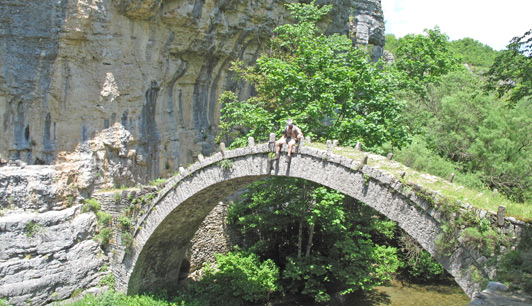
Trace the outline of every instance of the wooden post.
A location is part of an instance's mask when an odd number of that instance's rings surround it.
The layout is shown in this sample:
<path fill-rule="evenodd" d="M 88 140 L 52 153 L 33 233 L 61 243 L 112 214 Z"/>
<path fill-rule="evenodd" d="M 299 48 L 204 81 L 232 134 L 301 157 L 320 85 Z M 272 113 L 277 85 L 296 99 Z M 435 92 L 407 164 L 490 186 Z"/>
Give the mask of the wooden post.
<path fill-rule="evenodd" d="M 357 142 L 355 149 L 359 151 L 361 151 L 361 145 L 363 145 L 359 142 Z"/>
<path fill-rule="evenodd" d="M 405 176 L 406 172 L 404 171 L 403 170 L 400 174 L 400 178 L 403 179 Z"/>
<path fill-rule="evenodd" d="M 449 182 L 452 183 L 455 175 L 454 173 L 451 173 L 451 175 L 449 179 Z"/>
<path fill-rule="evenodd" d="M 393 155 L 395 154 L 392 153 L 388 153 L 387 158 L 388 160 L 392 160 L 393 159 Z"/>

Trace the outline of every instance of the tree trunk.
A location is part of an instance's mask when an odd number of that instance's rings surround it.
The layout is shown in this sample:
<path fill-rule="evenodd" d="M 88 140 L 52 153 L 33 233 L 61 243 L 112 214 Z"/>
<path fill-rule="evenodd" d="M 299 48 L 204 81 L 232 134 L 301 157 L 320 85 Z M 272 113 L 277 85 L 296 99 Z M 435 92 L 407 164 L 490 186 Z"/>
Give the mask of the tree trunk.
<path fill-rule="evenodd" d="M 309 238 L 306 251 L 305 257 L 309 258 L 311 249 L 313 243 L 314 227 L 315 227 L 314 222 L 310 227 L 309 234 Z"/>
<path fill-rule="evenodd" d="M 302 252 L 302 245 L 303 227 L 303 223 L 301 220 L 299 223 L 298 244 L 298 258 L 301 258 Z"/>

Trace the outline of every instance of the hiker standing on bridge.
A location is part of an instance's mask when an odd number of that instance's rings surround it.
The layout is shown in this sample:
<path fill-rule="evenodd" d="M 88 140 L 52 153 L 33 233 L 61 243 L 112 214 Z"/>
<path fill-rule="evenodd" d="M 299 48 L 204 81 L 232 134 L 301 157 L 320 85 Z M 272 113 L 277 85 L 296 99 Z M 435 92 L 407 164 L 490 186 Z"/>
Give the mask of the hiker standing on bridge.
<path fill-rule="evenodd" d="M 279 153 L 280 149 L 283 144 L 288 144 L 288 156 L 290 159 L 291 155 L 292 149 L 297 140 L 298 141 L 303 138 L 303 134 L 301 131 L 301 129 L 293 124 L 292 119 L 288 119 L 285 127 L 283 131 L 283 136 L 279 140 L 275 142 L 276 148 L 275 159 L 279 159 Z"/>

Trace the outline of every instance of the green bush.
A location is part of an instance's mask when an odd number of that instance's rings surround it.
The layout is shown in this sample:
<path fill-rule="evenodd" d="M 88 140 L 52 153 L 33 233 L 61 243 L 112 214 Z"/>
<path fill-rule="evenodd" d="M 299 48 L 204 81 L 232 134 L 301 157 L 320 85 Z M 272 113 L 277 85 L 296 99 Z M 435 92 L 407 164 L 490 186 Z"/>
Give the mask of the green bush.
<path fill-rule="evenodd" d="M 8 303 L 7 300 L 3 299 L 0 299 L 0 306 L 9 306 L 12 305 Z"/>
<path fill-rule="evenodd" d="M 115 278 L 113 274 L 111 273 L 106 275 L 98 282 L 99 287 L 100 286 L 108 286 L 109 289 L 114 289 L 115 283 Z"/>
<path fill-rule="evenodd" d="M 127 232 L 128 233 L 122 233 L 121 236 L 121 244 L 126 247 L 125 252 L 129 255 L 131 254 L 133 245 L 134 243 L 134 239 L 132 235 L 131 234 Z"/>
<path fill-rule="evenodd" d="M 117 292 L 110 290 L 99 296 L 95 296 L 91 294 L 85 295 L 83 299 L 78 301 L 65 304 L 72 306 L 98 305 L 103 306 L 181 306 L 190 305 L 183 302 L 168 302 L 164 296 L 144 295 L 128 296 L 123 293 Z"/>
<path fill-rule="evenodd" d="M 405 165 L 419 171 L 427 172 L 433 175 L 444 178 L 449 178 L 452 173 L 458 174 L 455 177 L 454 182 L 470 188 L 483 188 L 484 186 L 479 174 L 463 173 L 457 164 L 440 156 L 429 149 L 429 145 L 424 141 L 422 137 L 418 135 L 413 137 L 412 143 L 408 146 L 398 151 L 394 151 L 394 158 Z M 389 152 L 392 149 L 385 146 L 384 150 Z"/>
<path fill-rule="evenodd" d="M 167 179 L 162 178 L 158 178 L 158 179 L 150 181 L 149 184 L 149 185 L 153 186 L 157 186 L 162 184 L 166 182 Z"/>
<path fill-rule="evenodd" d="M 103 248 L 107 247 L 109 244 L 111 234 L 111 230 L 108 228 L 103 228 L 98 235 L 97 235 L 93 238 L 100 243 Z"/>
<path fill-rule="evenodd" d="M 124 215 L 120 215 L 118 219 L 119 222 L 123 230 L 128 231 L 132 226 L 133 225 L 133 221 L 128 217 Z"/>
<path fill-rule="evenodd" d="M 226 159 L 224 159 L 218 162 L 218 163 L 220 167 L 225 170 L 230 170 L 233 166 L 233 161 Z"/>
<path fill-rule="evenodd" d="M 33 237 L 39 232 L 43 230 L 43 228 L 39 223 L 32 220 L 30 221 L 29 221 L 25 228 L 26 235 L 29 237 Z"/>
<path fill-rule="evenodd" d="M 98 222 L 101 226 L 106 226 L 110 225 L 111 221 L 112 218 L 110 214 L 103 211 L 99 211 L 96 213 Z"/>
<path fill-rule="evenodd" d="M 522 290 L 525 292 L 532 292 L 532 251 L 529 249 L 523 249 L 519 248 L 503 255 L 497 277 L 497 279 L 510 285 L 510 289 L 517 290 Z"/>
<path fill-rule="evenodd" d="M 90 211 L 95 212 L 99 211 L 101 208 L 101 204 L 95 199 L 86 199 L 84 204 L 81 210 L 82 213 L 85 213 Z"/>
<path fill-rule="evenodd" d="M 443 267 L 426 251 L 422 251 L 417 258 L 411 257 L 405 260 L 405 270 L 412 280 L 424 282 L 436 280 L 441 277 L 444 271 Z"/>
<path fill-rule="evenodd" d="M 222 305 L 246 305 L 250 303 L 256 303 L 267 300 L 270 295 L 278 290 L 279 270 L 273 261 L 269 259 L 261 263 L 257 255 L 253 254 L 248 255 L 238 252 L 230 252 L 226 254 L 216 254 L 217 269 L 208 264 L 204 269 L 204 275 L 201 281 L 195 285 L 194 292 L 201 300 L 212 301 Z"/>

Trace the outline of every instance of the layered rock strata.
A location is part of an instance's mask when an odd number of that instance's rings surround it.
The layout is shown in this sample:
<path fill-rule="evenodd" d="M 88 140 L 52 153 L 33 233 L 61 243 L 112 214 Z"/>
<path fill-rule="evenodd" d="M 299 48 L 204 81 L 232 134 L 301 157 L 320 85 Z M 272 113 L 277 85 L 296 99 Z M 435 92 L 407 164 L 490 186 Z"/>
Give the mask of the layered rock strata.
<path fill-rule="evenodd" d="M 106 261 L 106 256 L 92 238 L 96 232 L 96 222 L 93 214 L 78 214 L 79 206 L 75 206 L 64 210 L 41 213 L 14 213 L 0 218 L 0 298 L 8 298 L 10 305 L 41 305 L 54 301 L 61 300 L 71 297 L 75 291 L 81 292 L 83 288 L 88 288 L 96 286 L 103 273 L 102 268 Z"/>
<path fill-rule="evenodd" d="M 252 93 L 248 85 L 235 80 L 228 69 L 232 60 L 241 59 L 251 64 L 264 48 L 274 28 L 288 20 L 284 1 L 180 0 L 52 0 L 39 1 L 7 0 L 0 4 L 0 111 L 2 117 L 0 159 L 20 159 L 29 164 L 39 163 L 50 164 L 56 162 L 61 152 L 69 152 L 86 143 L 102 130 L 118 122 L 139 142 L 133 158 L 144 170 L 143 180 L 147 180 L 174 172 L 178 167 L 192 163 L 198 154 L 209 155 L 213 152 L 219 117 L 218 95 L 225 90 L 234 90 L 244 99 Z M 384 45 L 384 26 L 380 0 L 317 0 L 317 4 L 332 3 L 333 9 L 322 25 L 326 33 L 349 34 L 357 44 L 374 44 L 377 56 Z"/>

